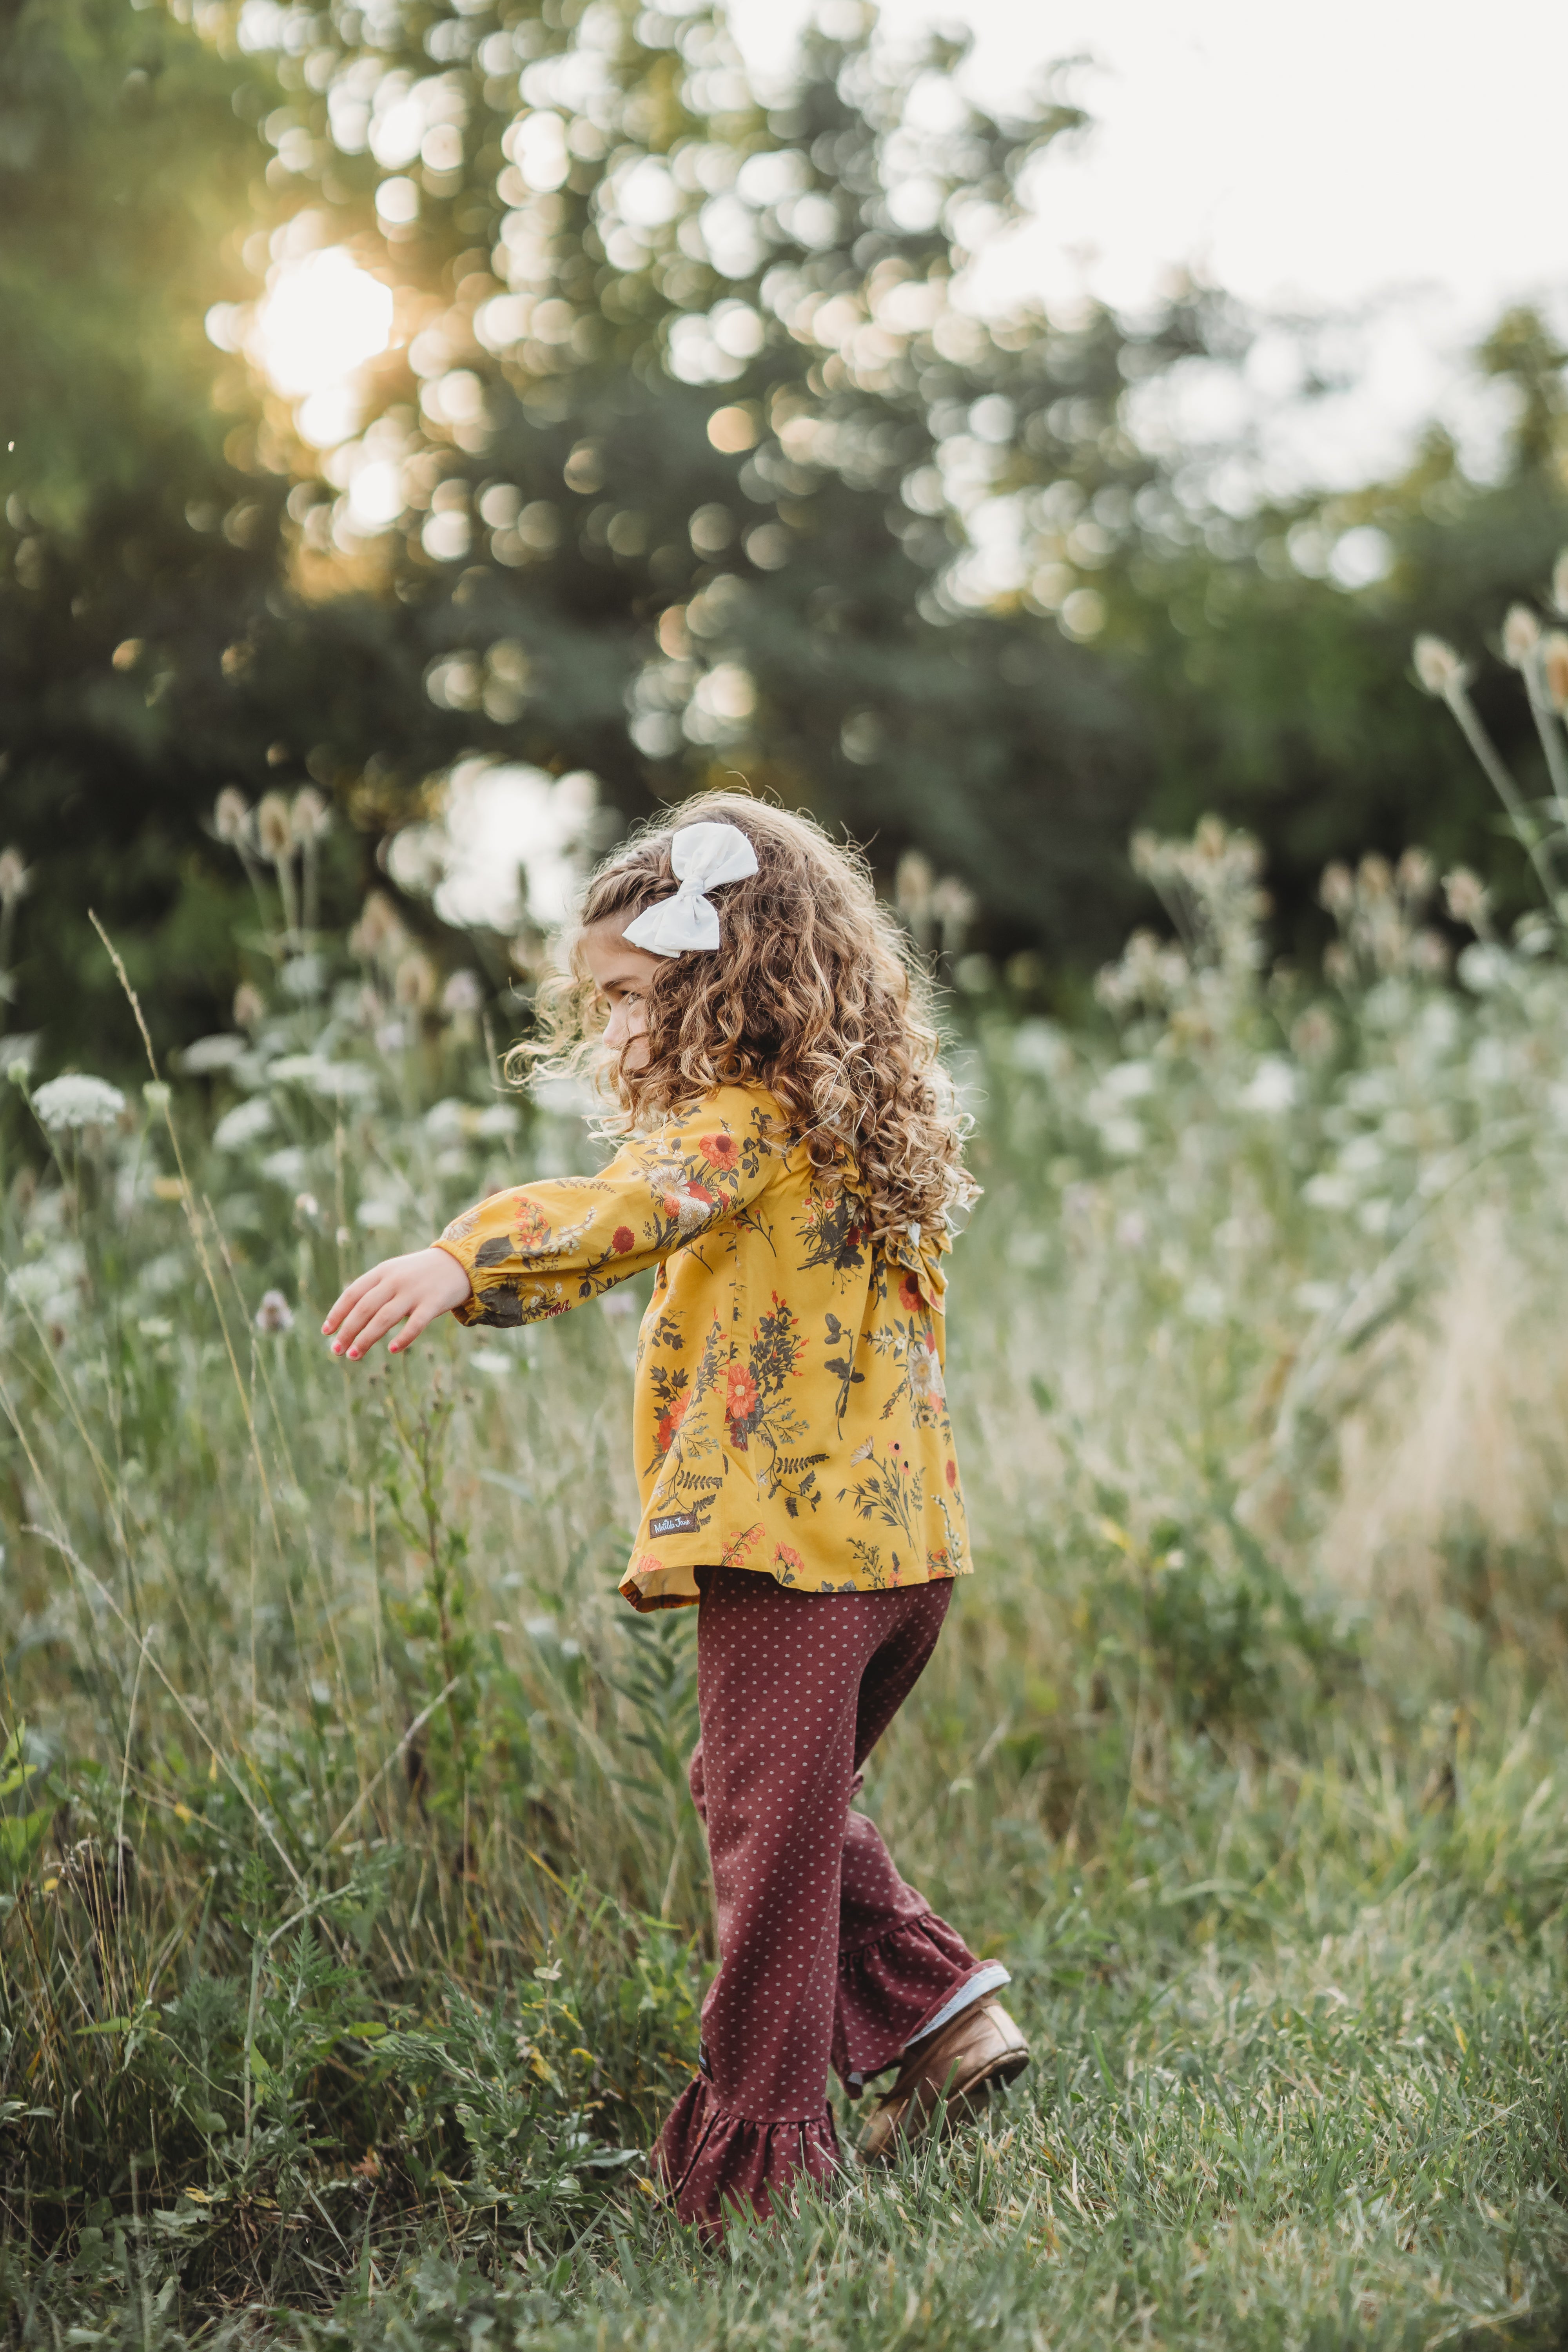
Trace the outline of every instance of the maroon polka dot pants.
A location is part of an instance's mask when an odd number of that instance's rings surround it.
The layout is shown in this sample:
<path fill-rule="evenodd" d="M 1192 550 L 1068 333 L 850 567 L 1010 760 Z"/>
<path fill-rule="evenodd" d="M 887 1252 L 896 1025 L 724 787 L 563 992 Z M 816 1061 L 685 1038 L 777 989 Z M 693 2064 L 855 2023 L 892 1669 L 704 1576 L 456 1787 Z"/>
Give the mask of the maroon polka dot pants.
<path fill-rule="evenodd" d="M 702 2008 L 701 2072 L 677 2104 L 661 2133 L 654 2161 L 683 2220 L 721 2228 L 726 2206 L 749 2204 L 762 2214 L 802 2171 L 825 2179 L 840 2162 L 826 2088 L 830 2062 L 853 2096 L 939 2016 L 970 1979 L 992 1974 L 899 1874 L 872 1821 L 850 1809 L 862 1764 L 921 1675 L 940 1633 L 952 1590 L 945 1580 L 899 1591 L 827 1594 L 794 1591 L 760 1571 L 716 1568 L 702 1575 L 698 1641 L 700 1740 L 690 1765 L 691 1791 L 707 1825 L 716 1900 L 720 1969 Z"/>

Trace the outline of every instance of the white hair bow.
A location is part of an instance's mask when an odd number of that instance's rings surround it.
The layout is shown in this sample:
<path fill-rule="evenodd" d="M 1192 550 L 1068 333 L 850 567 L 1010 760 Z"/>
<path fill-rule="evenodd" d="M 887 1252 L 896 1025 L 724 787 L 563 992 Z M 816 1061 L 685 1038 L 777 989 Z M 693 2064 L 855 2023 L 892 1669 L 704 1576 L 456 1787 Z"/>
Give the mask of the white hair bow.
<path fill-rule="evenodd" d="M 671 838 L 671 866 L 679 885 L 676 894 L 646 908 L 622 933 L 629 943 L 658 956 L 673 958 L 690 950 L 716 950 L 721 943 L 718 911 L 705 894 L 711 887 L 747 877 L 759 870 L 752 844 L 738 827 L 724 822 L 701 822 L 679 828 Z"/>

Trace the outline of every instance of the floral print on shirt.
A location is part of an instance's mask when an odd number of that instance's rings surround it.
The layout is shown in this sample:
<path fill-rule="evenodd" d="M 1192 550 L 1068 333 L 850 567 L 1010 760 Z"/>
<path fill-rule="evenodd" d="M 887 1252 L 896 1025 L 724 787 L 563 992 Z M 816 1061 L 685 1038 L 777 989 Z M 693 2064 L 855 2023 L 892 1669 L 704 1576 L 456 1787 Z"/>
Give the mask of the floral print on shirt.
<path fill-rule="evenodd" d="M 620 1589 L 638 1609 L 696 1601 L 696 1568 L 719 1563 L 752 1569 L 805 1591 L 889 1589 L 970 1572 L 964 1514 L 944 1382 L 943 1236 L 870 1237 L 849 1162 L 841 1187 L 824 1183 L 773 1097 L 759 1087 L 725 1087 L 650 1133 L 628 1139 L 600 1175 L 541 1181 L 492 1197 L 460 1214 L 439 1238 L 475 1286 L 459 1320 L 508 1327 L 563 1313 L 652 1265 L 656 1288 L 638 1334 L 633 1438 L 642 1510 L 636 1545 Z"/>

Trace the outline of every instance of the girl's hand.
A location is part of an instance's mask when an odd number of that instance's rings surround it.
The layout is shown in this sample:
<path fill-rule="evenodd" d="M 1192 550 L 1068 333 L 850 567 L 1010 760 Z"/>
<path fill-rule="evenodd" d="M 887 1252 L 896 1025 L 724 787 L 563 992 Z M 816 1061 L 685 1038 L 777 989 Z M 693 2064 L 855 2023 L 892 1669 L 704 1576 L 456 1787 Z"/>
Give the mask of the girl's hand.
<path fill-rule="evenodd" d="M 333 1337 L 333 1352 L 354 1360 L 365 1354 L 379 1339 L 400 1325 L 405 1326 L 400 1338 L 389 1342 L 388 1353 L 403 1352 L 433 1319 L 467 1301 L 473 1288 L 466 1271 L 448 1252 L 434 1245 L 381 1262 L 352 1283 L 332 1306 L 322 1327 L 323 1334 Z"/>

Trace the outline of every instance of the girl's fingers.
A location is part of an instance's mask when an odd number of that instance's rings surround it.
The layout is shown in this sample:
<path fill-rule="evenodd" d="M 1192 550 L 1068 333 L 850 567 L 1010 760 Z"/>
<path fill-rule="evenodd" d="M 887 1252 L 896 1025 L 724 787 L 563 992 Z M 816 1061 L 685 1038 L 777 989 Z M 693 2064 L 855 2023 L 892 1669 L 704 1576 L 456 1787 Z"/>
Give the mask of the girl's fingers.
<path fill-rule="evenodd" d="M 341 1322 L 334 1342 L 335 1352 L 354 1352 L 357 1340 L 372 1318 L 395 1293 L 395 1286 L 384 1278 L 363 1291 L 350 1307 Z"/>
<path fill-rule="evenodd" d="M 395 1288 L 391 1295 L 358 1329 L 347 1351 L 352 1360 L 361 1358 L 386 1334 L 405 1319 L 411 1311 L 411 1303 L 400 1290 Z"/>
<path fill-rule="evenodd" d="M 372 1269 L 358 1277 L 342 1291 L 329 1311 L 322 1326 L 323 1333 L 330 1336 L 336 1328 L 344 1315 L 376 1277 L 376 1269 Z"/>
<path fill-rule="evenodd" d="M 405 1352 L 435 1318 L 436 1309 L 422 1305 L 415 1307 L 408 1316 L 405 1326 L 399 1337 L 388 1342 L 388 1353 Z"/>

